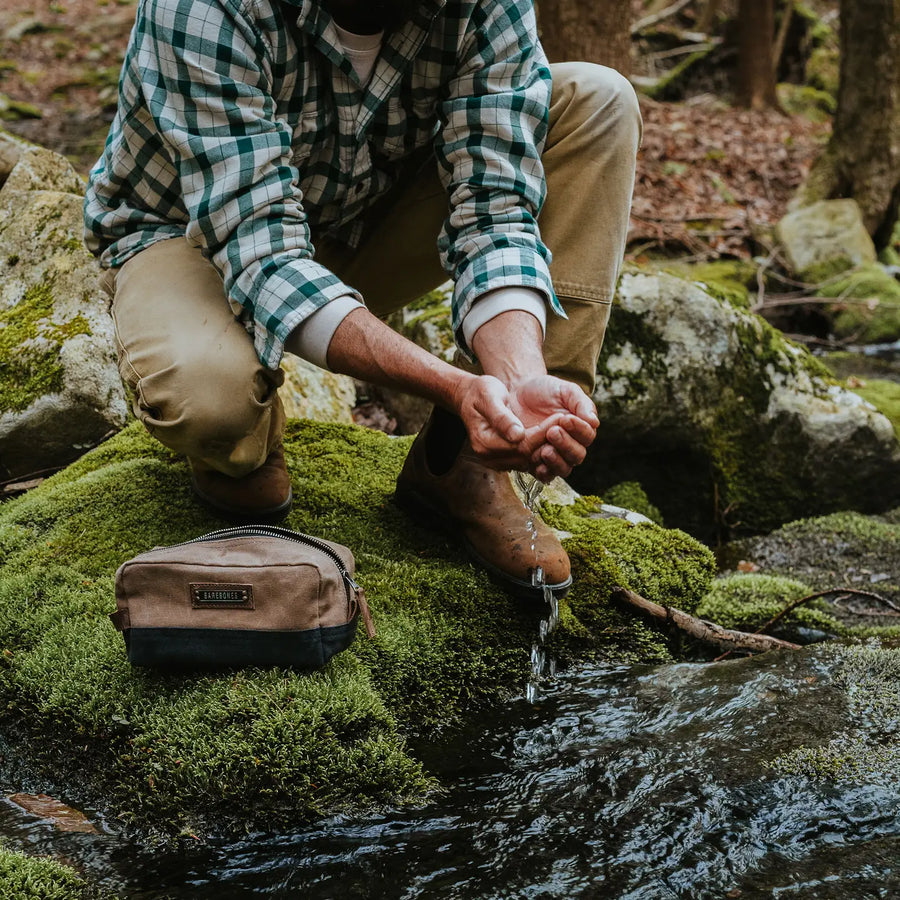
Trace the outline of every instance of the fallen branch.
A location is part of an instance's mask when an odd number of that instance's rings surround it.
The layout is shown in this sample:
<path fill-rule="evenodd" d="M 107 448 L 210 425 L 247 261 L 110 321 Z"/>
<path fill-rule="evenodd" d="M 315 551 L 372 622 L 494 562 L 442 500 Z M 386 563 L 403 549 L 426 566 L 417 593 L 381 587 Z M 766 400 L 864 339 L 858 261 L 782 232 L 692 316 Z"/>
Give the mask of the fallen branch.
<path fill-rule="evenodd" d="M 620 587 L 613 591 L 613 598 L 654 620 L 672 625 L 695 639 L 730 651 L 739 650 L 755 653 L 759 653 L 774 649 L 801 649 L 799 645 L 761 634 L 753 634 L 727 629 L 674 608 L 660 605 L 632 591 Z"/>

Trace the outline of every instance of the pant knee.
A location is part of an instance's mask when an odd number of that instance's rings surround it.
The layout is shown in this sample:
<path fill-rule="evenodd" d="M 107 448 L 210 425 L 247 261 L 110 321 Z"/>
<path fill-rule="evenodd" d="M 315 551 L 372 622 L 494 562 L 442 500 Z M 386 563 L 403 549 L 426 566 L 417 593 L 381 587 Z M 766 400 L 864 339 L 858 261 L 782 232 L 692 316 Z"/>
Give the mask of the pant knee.
<path fill-rule="evenodd" d="M 279 370 L 268 378 L 258 373 L 242 372 L 228 366 L 190 364 L 170 367 L 141 380 L 136 388 L 141 420 L 152 434 L 169 447 L 192 458 L 205 460 L 215 468 L 233 475 L 247 474 L 264 461 L 270 440 L 270 422 L 277 399 L 276 391 L 284 376 Z"/>
<path fill-rule="evenodd" d="M 568 123 L 568 128 L 591 132 L 598 138 L 620 144 L 626 152 L 635 153 L 640 144 L 642 132 L 642 119 L 637 95 L 629 80 L 612 68 L 588 62 L 571 62 L 552 65 L 553 93 L 551 103 L 551 128 L 554 120 L 565 116 L 573 120 Z"/>

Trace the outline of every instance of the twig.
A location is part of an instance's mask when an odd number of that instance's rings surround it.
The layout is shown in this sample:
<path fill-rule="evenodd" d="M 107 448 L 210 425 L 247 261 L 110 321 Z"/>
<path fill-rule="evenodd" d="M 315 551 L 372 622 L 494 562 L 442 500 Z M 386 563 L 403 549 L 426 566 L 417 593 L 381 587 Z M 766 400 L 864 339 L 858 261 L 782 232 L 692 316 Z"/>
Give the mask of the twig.
<path fill-rule="evenodd" d="M 690 636 L 705 643 L 713 644 L 729 651 L 742 650 L 749 652 L 763 652 L 774 649 L 801 649 L 799 645 L 761 634 L 752 634 L 724 628 L 711 622 L 695 617 L 675 608 L 663 606 L 627 589 L 619 587 L 613 590 L 614 598 L 647 616 L 657 621 L 669 623 Z"/>
<path fill-rule="evenodd" d="M 674 15 L 691 3 L 693 0 L 676 0 L 678 1 L 654 14 L 649 15 L 635 23 L 631 28 L 631 34 L 635 35 L 639 33 L 644 29 L 656 24 L 664 19 Z"/>
<path fill-rule="evenodd" d="M 794 0 L 788 0 L 788 2 L 782 16 L 778 33 L 775 42 L 772 54 L 772 62 L 773 76 L 777 76 L 779 66 L 785 47 L 786 40 L 794 12 L 795 3 Z"/>

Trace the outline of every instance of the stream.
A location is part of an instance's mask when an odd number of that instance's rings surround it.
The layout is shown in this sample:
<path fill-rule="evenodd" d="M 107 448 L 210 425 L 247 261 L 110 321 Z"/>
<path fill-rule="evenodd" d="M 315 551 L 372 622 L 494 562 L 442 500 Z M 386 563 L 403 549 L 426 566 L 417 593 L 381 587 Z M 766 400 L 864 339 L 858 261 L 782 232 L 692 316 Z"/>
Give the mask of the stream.
<path fill-rule="evenodd" d="M 846 784 L 775 774 L 765 764 L 801 741 L 816 746 L 847 724 L 846 696 L 829 686 L 828 649 L 821 646 L 710 665 L 685 663 L 627 668 L 577 667 L 544 684 L 535 702 L 520 699 L 473 719 L 464 730 L 414 749 L 448 786 L 447 793 L 425 808 L 355 820 L 339 818 L 293 833 L 248 835 L 240 839 L 216 839 L 191 851 L 153 849 L 130 842 L 99 824 L 100 834 L 65 834 L 8 803 L 0 804 L 0 837 L 10 846 L 68 861 L 120 896 L 142 900 L 265 897 L 620 898 L 624 900 L 682 898 L 891 898 L 900 896 L 900 785 Z"/>

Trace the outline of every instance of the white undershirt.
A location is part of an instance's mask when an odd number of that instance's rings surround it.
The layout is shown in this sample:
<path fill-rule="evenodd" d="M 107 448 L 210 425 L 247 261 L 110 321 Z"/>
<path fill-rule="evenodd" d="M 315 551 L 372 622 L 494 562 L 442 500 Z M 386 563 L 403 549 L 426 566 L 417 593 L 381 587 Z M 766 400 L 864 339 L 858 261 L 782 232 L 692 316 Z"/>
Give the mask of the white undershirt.
<path fill-rule="evenodd" d="M 345 295 L 333 300 L 306 318 L 288 337 L 286 348 L 291 352 L 322 368 L 327 369 L 327 351 L 336 330 L 347 315 L 363 305 L 353 296 Z M 496 289 L 477 299 L 463 320 L 462 329 L 464 339 L 470 348 L 476 331 L 487 322 L 506 311 L 517 310 L 528 312 L 538 319 L 543 333 L 546 329 L 546 306 L 543 294 L 533 289 L 513 286 Z M 344 53 L 351 63 L 362 86 L 366 85 L 371 77 L 383 43 L 383 31 L 372 35 L 361 35 L 350 32 L 334 23 Z"/>
<path fill-rule="evenodd" d="M 383 43 L 384 31 L 369 35 L 360 35 L 346 30 L 334 23 L 344 55 L 349 59 L 359 79 L 361 85 L 365 86 L 371 77 Z"/>

